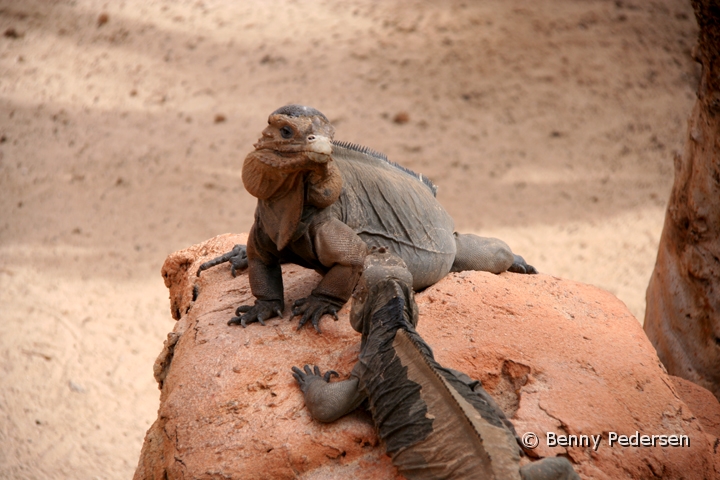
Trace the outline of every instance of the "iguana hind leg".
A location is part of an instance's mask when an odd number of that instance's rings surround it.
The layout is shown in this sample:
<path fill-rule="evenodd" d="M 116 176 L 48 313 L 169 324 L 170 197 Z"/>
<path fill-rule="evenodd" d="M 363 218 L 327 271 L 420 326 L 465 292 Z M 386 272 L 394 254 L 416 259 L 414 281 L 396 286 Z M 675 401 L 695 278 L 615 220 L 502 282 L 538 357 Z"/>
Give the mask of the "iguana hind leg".
<path fill-rule="evenodd" d="M 305 397 L 305 404 L 314 419 L 326 423 L 334 421 L 358 407 L 366 397 L 359 391 L 357 378 L 353 377 L 344 381 L 329 383 L 330 378 L 334 373 L 337 377 L 337 372 L 329 371 L 322 375 L 320 370 L 316 365 L 313 370 L 306 364 L 303 371 L 297 367 L 292 367 L 293 375 L 300 387 Z"/>
<path fill-rule="evenodd" d="M 469 270 L 484 271 L 498 274 L 507 271 L 532 274 L 538 271 L 532 266 L 527 264 L 521 256 L 515 255 L 507 244 L 501 240 L 495 238 L 481 237 L 471 234 L 463 234 L 455 233 L 457 252 L 451 271 L 456 272 Z"/>
<path fill-rule="evenodd" d="M 527 264 L 525 260 L 522 256 L 514 254 L 514 261 L 512 265 L 507 270 L 514 273 L 529 274 L 537 274 L 538 270 L 534 266 Z"/>
<path fill-rule="evenodd" d="M 310 232 L 313 239 L 315 252 L 320 263 L 329 269 L 310 296 L 296 301 L 293 307 L 292 316 L 301 316 L 299 328 L 309 321 L 320 332 L 319 323 L 321 318 L 326 314 L 331 314 L 337 321 L 337 312 L 349 299 L 362 272 L 367 249 L 365 242 L 347 225 L 336 219 L 331 219 L 312 226 Z"/>
<path fill-rule="evenodd" d="M 523 480 L 580 480 L 579 476 L 574 470 L 571 463 L 565 457 L 549 457 L 526 465 L 520 468 L 520 474 Z"/>

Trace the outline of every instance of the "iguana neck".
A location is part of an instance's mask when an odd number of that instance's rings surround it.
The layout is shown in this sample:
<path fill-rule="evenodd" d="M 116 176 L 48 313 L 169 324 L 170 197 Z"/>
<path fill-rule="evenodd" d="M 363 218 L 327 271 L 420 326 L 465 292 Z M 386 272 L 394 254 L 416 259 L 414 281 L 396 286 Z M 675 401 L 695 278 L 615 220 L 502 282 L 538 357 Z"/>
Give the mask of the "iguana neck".
<path fill-rule="evenodd" d="M 305 205 L 323 209 L 332 204 L 339 198 L 342 188 L 342 176 L 332 160 L 319 163 L 314 157 L 319 154 L 305 154 L 281 155 L 271 150 L 261 149 L 248 154 L 243 165 L 242 178 L 246 190 L 258 199 L 258 210 L 263 229 L 276 244 L 278 250 L 282 250 L 292 239 L 299 225 Z"/>
<path fill-rule="evenodd" d="M 255 150 L 248 154 L 243 165 L 242 178 L 246 190 L 252 195 L 261 200 L 266 200 L 282 197 L 290 194 L 293 189 L 299 188 L 304 190 L 307 182 L 308 189 L 307 202 L 319 208 L 324 208 L 335 202 L 339 197 L 342 187 L 342 177 L 334 162 L 326 160 L 319 161 L 320 154 L 309 153 L 285 154 L 265 149 Z"/>
<path fill-rule="evenodd" d="M 362 326 L 361 351 L 359 357 L 359 361 L 368 365 L 372 361 L 376 361 L 384 355 L 394 356 L 392 344 L 397 330 L 414 330 L 412 319 L 417 313 L 417 305 L 414 300 L 411 287 L 394 279 L 389 279 L 373 286 L 369 296 L 373 299 L 373 305 L 368 305 Z M 424 352 L 432 357 L 432 352 L 428 347 Z"/>
<path fill-rule="evenodd" d="M 377 338 L 384 337 L 391 338 L 396 330 L 412 328 L 411 320 L 413 316 L 413 310 L 417 309 L 413 296 L 407 285 L 394 279 L 389 278 L 372 286 L 369 296 L 373 301 L 372 305 L 367 305 L 364 314 L 362 329 L 362 342 L 361 349 L 365 348 L 369 337 Z"/>

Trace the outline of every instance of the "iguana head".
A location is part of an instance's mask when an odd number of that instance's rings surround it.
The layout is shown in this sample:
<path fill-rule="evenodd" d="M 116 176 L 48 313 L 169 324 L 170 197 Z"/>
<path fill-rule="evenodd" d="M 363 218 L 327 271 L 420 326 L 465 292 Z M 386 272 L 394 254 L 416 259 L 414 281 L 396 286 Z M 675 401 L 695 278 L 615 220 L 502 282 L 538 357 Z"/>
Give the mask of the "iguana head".
<path fill-rule="evenodd" d="M 300 105 L 291 104 L 278 109 L 271 114 L 268 119 L 268 127 L 263 130 L 261 138 L 254 145 L 256 150 L 270 150 L 284 154 L 303 153 L 318 163 L 329 162 L 332 151 L 332 141 L 334 134 L 334 128 L 323 114 L 314 108 Z"/>
<path fill-rule="evenodd" d="M 288 105 L 275 111 L 269 116 L 268 123 L 254 149 L 246 156 L 242 171 L 242 179 L 247 192 L 259 199 L 258 218 L 265 233 L 272 239 L 279 251 L 285 248 L 293 238 L 298 238 L 303 233 L 298 231 L 302 215 L 308 206 L 323 209 L 333 204 L 341 195 L 343 182 L 340 170 L 332 160 L 334 128 L 323 114 L 313 108 L 297 105 Z"/>
<path fill-rule="evenodd" d="M 353 328 L 360 333 L 367 332 L 369 326 L 364 323 L 370 322 L 375 312 L 389 303 L 393 298 L 404 297 L 406 311 L 413 326 L 417 325 L 418 315 L 418 310 L 414 301 L 412 288 L 413 278 L 404 261 L 398 256 L 389 252 L 383 247 L 378 248 L 373 247 L 365 260 L 363 273 L 353 293 L 353 301 L 350 314 L 350 321 Z"/>

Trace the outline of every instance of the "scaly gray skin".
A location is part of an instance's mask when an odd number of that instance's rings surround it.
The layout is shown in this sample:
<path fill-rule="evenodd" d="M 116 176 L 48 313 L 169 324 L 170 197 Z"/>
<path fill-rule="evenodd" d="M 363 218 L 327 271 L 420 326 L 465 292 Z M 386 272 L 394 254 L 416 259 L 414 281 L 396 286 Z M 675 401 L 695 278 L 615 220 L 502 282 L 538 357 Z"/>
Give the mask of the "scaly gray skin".
<path fill-rule="evenodd" d="M 351 411 L 367 400 L 381 440 L 398 471 L 408 479 L 461 479 L 476 478 L 491 479 L 562 480 L 579 479 L 570 462 L 564 457 L 547 458 L 519 467 L 521 451 L 514 428 L 499 407 L 478 382 L 473 382 L 467 375 L 441 366 L 434 359 L 431 349 L 416 332 L 417 310 L 412 291 L 412 278 L 403 261 L 396 256 L 378 250 L 367 256 L 364 273 L 357 288 L 351 314 L 352 327 L 362 333 L 361 352 L 349 380 L 329 383 L 329 378 L 336 372 L 330 371 L 323 375 L 318 367 L 293 368 L 293 374 L 304 393 L 306 406 L 315 419 L 325 422 L 333 421 Z"/>
<path fill-rule="evenodd" d="M 299 328 L 310 320 L 319 333 L 319 320 L 327 313 L 337 318 L 337 312 L 348 300 L 362 271 L 364 258 L 369 247 L 384 246 L 405 260 L 414 278 L 413 288 L 418 289 L 434 284 L 451 271 L 478 270 L 493 272 L 537 273 L 536 269 L 514 254 L 505 243 L 497 239 L 454 233 L 454 221 L 434 197 L 436 188 L 427 178 L 388 161 L 385 156 L 364 147 L 333 141 L 334 129 L 325 116 L 315 109 L 298 105 L 288 105 L 272 113 L 265 130 L 243 165 L 243 181 L 247 191 L 258 198 L 255 220 L 249 235 L 247 250 L 238 246 L 230 252 L 201 266 L 198 272 L 229 260 L 234 271 L 247 265 L 252 293 L 257 298 L 254 306 L 240 306 L 229 323 L 242 325 L 282 315 L 284 300 L 280 263 L 291 262 L 317 271 L 324 276 L 310 296 L 294 302 L 292 316 L 302 315 Z"/>

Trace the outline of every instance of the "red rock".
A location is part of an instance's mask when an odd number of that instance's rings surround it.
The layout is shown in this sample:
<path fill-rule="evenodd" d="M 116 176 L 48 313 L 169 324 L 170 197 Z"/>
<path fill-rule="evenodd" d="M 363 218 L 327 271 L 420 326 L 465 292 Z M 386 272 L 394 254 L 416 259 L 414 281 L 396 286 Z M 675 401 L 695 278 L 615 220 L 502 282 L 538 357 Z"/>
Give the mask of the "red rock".
<path fill-rule="evenodd" d="M 716 471 L 720 472 L 720 404 L 710 391 L 694 383 L 680 377 L 670 376 L 672 380 L 679 398 L 686 404 L 697 418 L 706 434 L 713 453 Z"/>
<path fill-rule="evenodd" d="M 684 402 L 636 320 L 619 299 L 597 288 L 541 274 L 534 276 L 464 272 L 453 274 L 416 296 L 421 311 L 418 331 L 433 348 L 439 362 L 480 379 L 511 417 L 520 435 L 533 431 L 542 437 L 538 455 L 567 454 L 583 478 L 718 478 L 720 465 L 714 466 L 712 437 Z M 378 441 L 368 415 L 360 411 L 327 425 L 311 420 L 289 370 L 292 365 L 314 364 L 339 371 L 342 379 L 350 372 L 358 351 L 359 335 L 352 330 L 347 319 L 348 305 L 341 310 L 339 322 L 323 319 L 321 336 L 309 327 L 297 332 L 297 319 L 273 319 L 265 326 L 229 327 L 226 323 L 238 305 L 253 302 L 245 273 L 233 279 L 228 264 L 207 270 L 199 278 L 194 276 L 199 264 L 243 242 L 243 236 L 224 235 L 169 256 L 162 271 L 170 291 L 171 311 L 180 318 L 154 368 L 161 385 L 161 402 L 157 420 L 148 431 L 135 478 L 317 478 L 394 478 L 396 473 Z M 608 432 L 623 434 L 687 434 L 691 447 L 609 447 Z M 320 276 L 297 266 L 283 266 L 287 305 L 309 293 Z M 550 447 L 545 444 L 545 431 L 561 435 L 604 435 L 598 451 L 585 447 Z M 193 285 L 198 284 L 198 297 L 193 301 Z"/>

